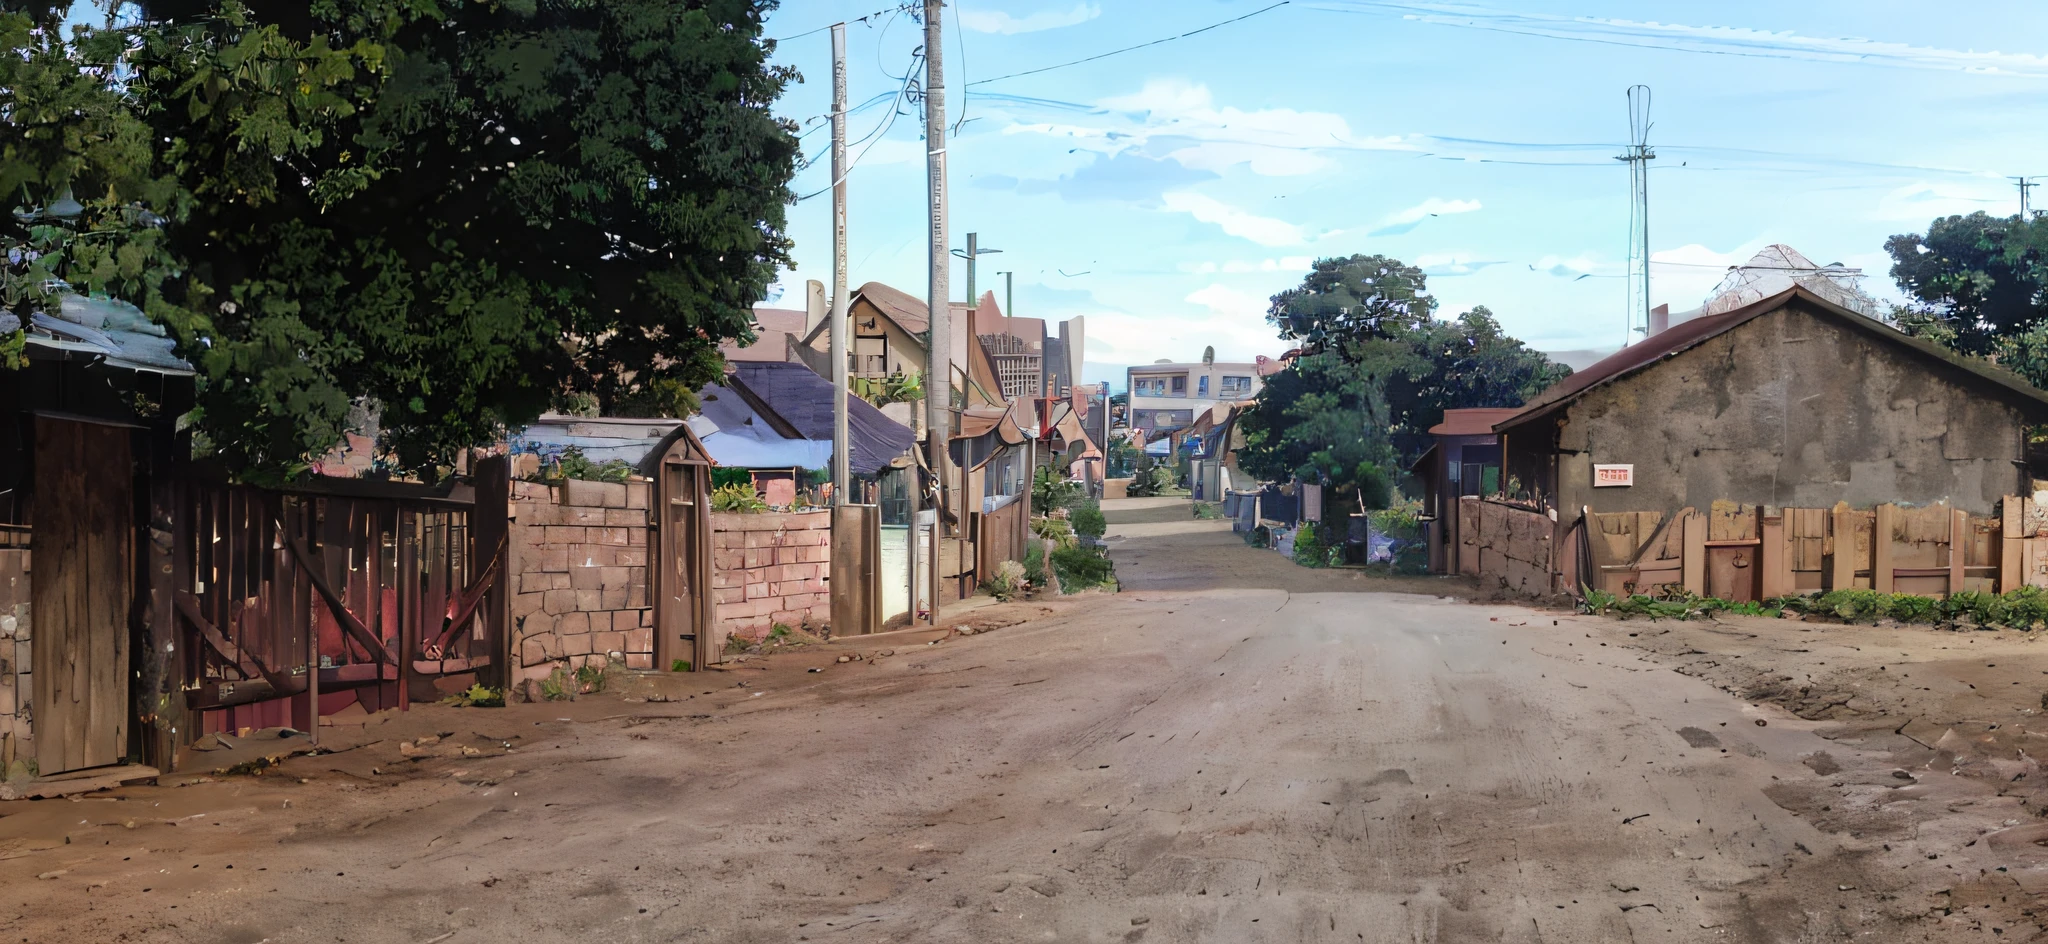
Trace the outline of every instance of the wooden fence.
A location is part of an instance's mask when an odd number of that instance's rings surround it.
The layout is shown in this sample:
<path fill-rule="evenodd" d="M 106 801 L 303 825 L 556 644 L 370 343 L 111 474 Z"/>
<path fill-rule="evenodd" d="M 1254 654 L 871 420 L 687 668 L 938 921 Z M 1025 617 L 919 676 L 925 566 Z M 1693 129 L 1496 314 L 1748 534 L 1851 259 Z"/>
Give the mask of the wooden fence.
<path fill-rule="evenodd" d="M 171 601 L 184 632 L 179 671 L 183 710 L 200 716 L 183 727 L 185 742 L 205 733 L 282 724 L 316 731 L 319 717 L 358 707 L 365 712 L 406 705 L 413 698 L 438 698 L 436 679 L 504 683 L 505 462 L 497 458 L 479 463 L 477 486 L 445 495 L 414 485 L 343 482 L 303 491 L 276 491 L 200 481 L 184 482 L 172 559 L 175 570 Z"/>
<path fill-rule="evenodd" d="M 1705 511 L 1688 507 L 1671 516 L 1650 512 L 1587 515 L 1585 528 L 1594 587 L 1616 594 L 1674 585 L 1693 593 L 1740 601 L 1845 588 L 1937 596 L 1963 591 L 2003 592 L 2024 585 L 2048 586 L 2048 514 L 2029 499 L 2008 496 L 1999 517 L 1979 517 L 1943 504 L 1909 507 L 1887 504 L 1859 511 L 1842 502 L 1831 508 L 1772 508 L 1718 501 Z"/>

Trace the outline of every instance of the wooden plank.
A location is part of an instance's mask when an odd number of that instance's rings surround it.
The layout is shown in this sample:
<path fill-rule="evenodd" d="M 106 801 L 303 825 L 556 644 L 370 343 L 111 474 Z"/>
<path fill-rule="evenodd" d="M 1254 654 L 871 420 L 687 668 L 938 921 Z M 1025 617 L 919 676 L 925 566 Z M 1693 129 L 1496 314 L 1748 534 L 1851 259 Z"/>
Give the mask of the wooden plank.
<path fill-rule="evenodd" d="M 2020 545 L 2022 498 L 2008 494 L 2001 502 L 2001 522 L 1996 592 L 2009 592 L 2023 585 L 2022 557 Z"/>
<path fill-rule="evenodd" d="M 1829 576 L 1828 589 L 1847 589 L 1853 587 L 1857 566 L 1852 514 L 1844 505 L 1838 505 L 1830 514 L 1832 551 L 1829 556 Z"/>
<path fill-rule="evenodd" d="M 1785 518 L 1781 516 L 1762 518 L 1761 531 L 1760 564 L 1761 596 L 1766 600 L 1793 593 L 1795 585 L 1790 563 L 1789 545 L 1786 539 Z"/>
<path fill-rule="evenodd" d="M 31 657 L 34 685 L 34 726 L 38 767 L 48 773 L 119 763 L 126 751 L 128 722 L 129 630 L 132 520 L 130 442 L 127 429 L 41 417 L 36 418 L 36 522 L 31 542 L 36 578 L 31 583 L 36 642 Z"/>
<path fill-rule="evenodd" d="M 1697 595 L 1704 595 L 1706 580 L 1706 537 L 1708 530 L 1705 516 L 1695 511 L 1687 515 L 1683 522 L 1682 538 L 1683 542 L 1681 574 L 1683 585 L 1687 592 Z"/>
<path fill-rule="evenodd" d="M 1949 543 L 1948 594 L 1952 595 L 1963 590 L 1971 529 L 1968 513 L 1958 508 L 1950 512 L 1951 527 Z"/>
<path fill-rule="evenodd" d="M 1872 557 L 1872 589 L 1880 593 L 1892 593 L 1894 584 L 1893 561 L 1894 542 L 1899 510 L 1895 505 L 1887 503 L 1877 505 L 1871 537 Z"/>
<path fill-rule="evenodd" d="M 59 797 L 115 788 L 134 781 L 156 778 L 162 774 L 157 768 L 139 765 L 118 766 L 78 771 L 16 783 L 0 783 L 0 801 Z"/>

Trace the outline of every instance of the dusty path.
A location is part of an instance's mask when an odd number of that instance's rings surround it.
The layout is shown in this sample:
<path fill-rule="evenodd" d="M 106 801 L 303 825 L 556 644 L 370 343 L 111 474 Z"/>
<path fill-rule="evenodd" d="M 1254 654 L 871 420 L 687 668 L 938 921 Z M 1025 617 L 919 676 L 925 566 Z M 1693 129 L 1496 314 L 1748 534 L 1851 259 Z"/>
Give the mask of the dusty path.
<path fill-rule="evenodd" d="M 463 944 L 532 939 L 611 941 L 1157 941 L 1271 942 L 2028 940 L 2035 926 L 2016 923 L 2036 845 L 1974 843 L 1986 817 L 2022 816 L 2017 798 L 1920 790 L 1910 803 L 1943 805 L 1940 816 L 1888 815 L 1863 790 L 1894 789 L 1887 754 L 1837 741 L 1842 725 L 1742 701 L 1696 659 L 1703 646 L 1645 642 L 1644 626 L 1392 592 L 1349 572 L 1307 571 L 1235 541 L 1224 522 L 1195 522 L 1142 504 L 1109 510 L 1125 593 L 973 612 L 964 621 L 1005 628 L 930 645 L 901 637 L 852 648 L 870 658 L 841 665 L 829 651 L 689 677 L 667 704 L 605 698 L 494 710 L 425 709 L 368 731 L 384 740 L 347 753 L 294 759 L 279 774 L 0 807 L 0 941 L 391 941 Z M 399 757 L 395 741 L 439 728 L 461 732 L 412 760 Z M 1406 580 L 1401 587 L 1447 593 L 1457 584 Z"/>

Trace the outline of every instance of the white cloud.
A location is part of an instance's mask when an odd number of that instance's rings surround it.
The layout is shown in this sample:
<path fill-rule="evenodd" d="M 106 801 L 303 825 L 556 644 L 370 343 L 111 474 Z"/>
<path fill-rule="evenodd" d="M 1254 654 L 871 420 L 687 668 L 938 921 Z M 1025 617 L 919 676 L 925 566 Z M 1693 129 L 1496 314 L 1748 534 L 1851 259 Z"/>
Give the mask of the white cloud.
<path fill-rule="evenodd" d="M 1034 32 L 1076 25 L 1095 19 L 1101 15 L 1100 5 L 1081 3 L 1068 10 L 1042 10 L 1019 17 L 1000 11 L 969 10 L 962 7 L 955 8 L 960 26 L 968 31 L 1009 35 Z"/>
<path fill-rule="evenodd" d="M 1309 256 L 1289 256 L 1276 258 L 1271 257 L 1258 260 L 1227 260 L 1220 263 L 1212 260 L 1195 263 L 1183 262 L 1177 266 L 1179 271 L 1194 274 L 1204 274 L 1227 273 L 1232 274 L 1282 272 L 1295 272 L 1306 273 L 1313 265 L 1313 258 Z"/>
<path fill-rule="evenodd" d="M 1282 220 L 1254 215 L 1204 195 L 1186 191 L 1176 191 L 1163 194 L 1163 204 L 1168 211 L 1188 213 L 1201 222 L 1216 225 L 1229 234 L 1268 246 L 1298 245 L 1306 241 L 1302 228 Z"/>
<path fill-rule="evenodd" d="M 1879 199 L 1871 215 L 1873 220 L 1916 223 L 1924 227 L 1929 221 L 1942 216 L 1966 214 L 1980 210 L 1999 212 L 2017 209 L 2017 189 L 2010 185 L 2001 185 L 1988 182 L 1965 184 L 1919 181 L 1892 189 Z"/>
<path fill-rule="evenodd" d="M 1499 10 L 1470 4 L 1376 0 L 1324 0 L 1323 9 L 1396 14 L 1410 20 L 1432 24 L 1571 40 L 1710 54 L 1841 63 L 1855 63 L 1909 68 L 2048 77 L 2048 57 L 2022 53 L 1946 49 L 1851 37 L 1821 37 L 1741 27 L 1702 26 Z"/>
<path fill-rule="evenodd" d="M 1264 176 L 1295 176 L 1319 172 L 1333 166 L 1326 152 L 1346 150 L 1416 150 L 1400 137 L 1355 138 L 1342 115 L 1324 112 L 1307 112 L 1284 108 L 1249 111 L 1216 104 L 1208 87 L 1178 79 L 1152 79 L 1135 93 L 1105 99 L 1098 103 L 1105 111 L 1096 123 L 1018 123 L 1005 128 L 1005 133 L 1031 133 L 1072 139 L 1081 146 L 1110 153 L 1134 149 L 1196 169 L 1217 172 L 1242 164 Z"/>
<path fill-rule="evenodd" d="M 1265 319 L 1268 298 L 1220 284 L 1211 284 L 1188 295 L 1184 300 L 1207 311 L 1152 316 L 1114 315 L 1087 319 L 1087 357 L 1092 360 L 1140 364 L 1163 358 L 1182 361 L 1199 360 L 1204 347 L 1215 346 L 1218 361 L 1250 362 L 1256 355 L 1276 356 L 1286 348 Z"/>
<path fill-rule="evenodd" d="M 1388 216 L 1385 222 L 1391 224 L 1401 224 L 1417 222 L 1429 216 L 1437 216 L 1473 212 L 1483 208 L 1478 200 L 1443 200 L 1432 196 L 1420 204 L 1397 212 Z"/>

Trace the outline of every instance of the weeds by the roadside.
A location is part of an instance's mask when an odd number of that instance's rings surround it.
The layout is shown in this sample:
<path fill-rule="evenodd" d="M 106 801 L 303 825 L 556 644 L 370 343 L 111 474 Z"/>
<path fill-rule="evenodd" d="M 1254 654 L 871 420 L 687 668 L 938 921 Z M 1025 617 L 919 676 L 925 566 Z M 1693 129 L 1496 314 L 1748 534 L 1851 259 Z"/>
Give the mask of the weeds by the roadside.
<path fill-rule="evenodd" d="M 2036 587 L 2022 587 L 2003 594 L 1965 591 L 1943 598 L 1852 589 L 1776 597 L 1768 600 L 1738 602 L 1698 596 L 1677 588 L 1658 595 L 1639 593 L 1623 595 L 1587 588 L 1580 605 L 1583 611 L 1598 615 L 1643 616 L 1683 620 L 1722 613 L 1769 617 L 1790 613 L 1849 623 L 1874 623 L 1884 619 L 1917 624 L 1955 623 L 2031 630 L 2048 626 L 2048 592 Z"/>

